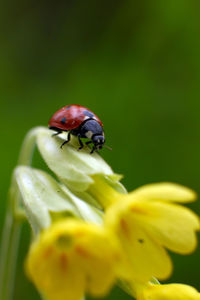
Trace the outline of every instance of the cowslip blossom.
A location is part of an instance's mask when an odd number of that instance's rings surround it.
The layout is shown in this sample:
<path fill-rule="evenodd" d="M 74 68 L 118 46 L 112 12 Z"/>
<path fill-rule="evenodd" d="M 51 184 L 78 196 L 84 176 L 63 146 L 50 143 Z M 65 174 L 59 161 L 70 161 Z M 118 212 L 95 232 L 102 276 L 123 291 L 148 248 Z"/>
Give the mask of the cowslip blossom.
<path fill-rule="evenodd" d="M 177 287 L 183 300 L 192 295 L 191 300 L 197 300 L 198 292 L 185 285 L 152 285 L 152 276 L 162 279 L 169 277 L 172 271 L 172 263 L 166 249 L 182 254 L 187 254 L 193 251 L 197 245 L 196 232 L 200 226 L 198 217 L 189 209 L 180 205 L 195 200 L 196 196 L 195 192 L 183 186 L 172 183 L 160 183 L 147 185 L 128 193 L 120 182 L 121 176 L 113 172 L 109 165 L 96 153 L 89 154 L 90 150 L 86 148 L 79 152 L 77 139 L 72 137 L 71 141 L 61 149 L 60 145 L 67 138 L 65 133 L 52 138 L 52 132 L 44 127 L 37 127 L 29 132 L 24 142 L 20 156 L 18 167 L 14 171 L 10 196 L 14 215 L 24 217 L 30 224 L 33 231 L 33 240 L 26 261 L 26 272 L 41 294 L 48 300 L 79 300 L 86 294 L 97 297 L 105 296 L 109 291 L 117 279 L 131 287 L 131 295 L 136 296 L 137 300 L 157 300 L 161 299 L 172 300 L 173 293 Z M 32 154 L 35 144 L 42 157 L 53 174 L 30 167 Z M 1 284 L 5 292 L 7 285 Z M 138 287 L 134 282 L 139 282 Z"/>
<path fill-rule="evenodd" d="M 104 219 L 105 225 L 119 238 L 124 255 L 125 264 L 121 269 L 121 276 L 127 279 L 136 279 L 142 281 L 146 281 L 150 280 L 152 276 L 162 279 L 169 277 L 172 271 L 172 263 L 166 249 L 182 254 L 187 254 L 191 252 L 195 249 L 197 243 L 196 238 L 196 232 L 200 226 L 198 217 L 190 210 L 179 204 L 190 202 L 196 200 L 196 193 L 190 189 L 177 184 L 167 183 L 152 184 L 139 188 L 132 192 L 128 193 L 119 182 L 120 176 L 114 173 L 112 170 L 98 154 L 88 155 L 89 150 L 77 152 L 77 140 L 73 139 L 71 143 L 62 149 L 60 149 L 61 140 L 66 136 L 60 136 L 56 138 L 52 138 L 51 131 L 40 127 L 35 129 L 35 137 L 36 143 L 41 154 L 48 166 L 56 175 L 61 183 L 68 187 L 76 196 L 84 196 L 84 199 L 93 206 L 104 209 L 105 213 Z"/>
<path fill-rule="evenodd" d="M 197 243 L 196 232 L 200 227 L 199 218 L 189 209 L 180 205 L 179 203 L 187 203 L 195 200 L 196 194 L 190 189 L 177 184 L 169 183 L 164 183 L 150 184 L 137 189 L 127 194 L 121 194 L 108 185 L 106 181 L 101 177 L 95 176 L 96 184 L 90 187 L 89 191 L 96 196 L 105 208 L 105 215 L 104 217 L 105 223 L 116 235 L 120 241 L 125 254 L 127 263 L 126 274 L 121 275 L 129 278 L 133 278 L 140 281 L 145 281 L 150 280 L 152 276 L 162 279 L 169 277 L 172 271 L 172 262 L 165 248 L 181 254 L 187 254 L 191 252 L 195 249 Z"/>
<path fill-rule="evenodd" d="M 117 268 L 118 262 L 121 258 L 121 254 L 114 236 L 102 226 L 95 225 L 91 223 L 87 223 L 77 219 L 64 219 L 57 222 L 41 233 L 39 237 L 31 246 L 26 262 L 26 270 L 28 275 L 42 294 L 50 300 L 79 300 L 87 293 L 93 296 L 104 296 L 109 291 L 116 279 Z"/>

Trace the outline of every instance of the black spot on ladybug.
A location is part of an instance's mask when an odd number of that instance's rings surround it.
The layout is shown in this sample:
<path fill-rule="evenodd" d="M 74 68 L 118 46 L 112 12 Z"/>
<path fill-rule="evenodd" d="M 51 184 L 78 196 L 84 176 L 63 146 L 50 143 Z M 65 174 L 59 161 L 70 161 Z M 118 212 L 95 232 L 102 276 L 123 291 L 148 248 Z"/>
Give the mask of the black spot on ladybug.
<path fill-rule="evenodd" d="M 66 120 L 66 117 L 64 117 L 61 119 L 61 123 L 64 124 L 65 124 Z"/>
<path fill-rule="evenodd" d="M 144 240 L 142 239 L 138 239 L 138 242 L 142 244 L 143 242 L 144 244 Z"/>
<path fill-rule="evenodd" d="M 64 109 L 68 110 L 72 107 L 71 106 L 70 104 L 69 106 Z"/>
<path fill-rule="evenodd" d="M 91 112 L 87 110 L 83 111 L 83 113 L 84 115 L 90 117 L 88 118 L 93 118 L 94 116 L 95 115 Z"/>

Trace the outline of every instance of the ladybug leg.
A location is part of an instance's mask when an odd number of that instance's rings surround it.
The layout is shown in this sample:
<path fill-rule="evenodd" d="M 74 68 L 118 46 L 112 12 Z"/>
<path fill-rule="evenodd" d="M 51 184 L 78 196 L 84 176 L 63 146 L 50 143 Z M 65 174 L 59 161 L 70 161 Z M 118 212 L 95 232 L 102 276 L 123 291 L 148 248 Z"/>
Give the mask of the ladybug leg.
<path fill-rule="evenodd" d="M 76 136 L 78 137 L 78 139 L 80 146 L 78 149 L 79 152 L 84 146 L 83 143 L 80 138 L 80 135 Z"/>
<path fill-rule="evenodd" d="M 62 149 L 63 146 L 70 141 L 71 137 L 71 132 L 69 131 L 68 135 L 68 139 L 61 144 L 60 148 Z"/>
<path fill-rule="evenodd" d="M 95 150 L 96 152 L 96 147 L 94 145 L 90 153 L 91 155 Z"/>
<path fill-rule="evenodd" d="M 99 154 L 99 152 L 95 145 L 94 145 L 90 153 L 91 154 L 95 152 Z"/>
<path fill-rule="evenodd" d="M 92 141 L 89 141 L 85 143 L 87 145 L 90 150 L 91 148 L 89 146 L 90 143 L 91 145 Z"/>

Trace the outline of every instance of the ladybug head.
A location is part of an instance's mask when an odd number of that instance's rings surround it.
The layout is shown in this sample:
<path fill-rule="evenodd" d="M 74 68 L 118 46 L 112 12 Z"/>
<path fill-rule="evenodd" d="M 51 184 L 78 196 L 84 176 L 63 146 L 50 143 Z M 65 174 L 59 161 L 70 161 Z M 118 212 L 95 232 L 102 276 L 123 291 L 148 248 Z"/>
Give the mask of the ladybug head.
<path fill-rule="evenodd" d="M 100 148 L 101 150 L 105 142 L 105 137 L 102 135 L 93 135 L 92 138 L 92 142 L 94 143 L 95 149 L 99 150 Z"/>

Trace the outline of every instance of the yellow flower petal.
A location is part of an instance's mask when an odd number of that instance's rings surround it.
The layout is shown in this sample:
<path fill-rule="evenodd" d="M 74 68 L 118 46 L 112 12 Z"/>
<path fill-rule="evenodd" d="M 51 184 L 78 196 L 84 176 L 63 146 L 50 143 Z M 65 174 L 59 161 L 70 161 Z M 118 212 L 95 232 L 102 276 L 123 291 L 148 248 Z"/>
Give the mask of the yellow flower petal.
<path fill-rule="evenodd" d="M 200 293 L 194 288 L 190 286 L 182 284 L 167 284 L 165 285 L 151 285 L 145 289 L 141 295 L 137 297 L 137 300 L 200 300 Z"/>
<path fill-rule="evenodd" d="M 160 201 L 154 202 L 155 201 L 149 202 L 140 201 L 130 204 L 133 215 L 132 217 L 153 237 L 158 243 L 166 247 L 171 250 L 182 254 L 186 254 L 192 252 L 195 248 L 197 244 L 197 240 L 195 232 L 197 230 L 199 230 L 200 226 L 199 218 L 192 211 L 187 208 L 177 205 L 169 203 L 159 202 Z"/>
<path fill-rule="evenodd" d="M 38 240 L 34 242 L 29 252 L 26 263 L 26 267 L 27 273 L 38 289 L 50 300 L 80 300 L 86 291 L 95 296 L 104 296 L 110 289 L 115 281 L 117 269 L 117 263 L 121 256 L 116 240 L 112 234 L 101 226 L 91 224 L 78 220 L 71 219 L 58 222 L 54 224 L 48 229 L 43 232 Z"/>
<path fill-rule="evenodd" d="M 155 241 L 153 237 L 149 234 L 147 230 L 141 226 L 132 217 L 132 213 L 125 214 L 118 218 L 115 218 L 114 214 L 113 207 L 112 207 L 107 211 L 105 220 L 106 224 L 115 232 L 119 239 L 127 260 L 123 270 L 121 267 L 121 276 L 128 279 L 128 277 L 134 279 L 141 281 L 145 281 L 149 280 L 153 276 L 162 279 L 168 278 L 172 271 L 172 264 L 170 258 L 167 253 L 161 245 Z"/>
<path fill-rule="evenodd" d="M 172 183 L 165 182 L 161 183 L 158 183 L 148 184 L 138 188 L 131 193 L 130 194 L 131 197 L 136 196 L 134 197 L 140 198 L 144 198 L 145 200 L 149 200 L 172 201 L 185 203 L 194 201 L 197 197 L 196 193 L 192 190 L 184 186 L 178 184 Z"/>
<path fill-rule="evenodd" d="M 159 279 L 167 278 L 171 273 L 172 268 L 171 261 L 164 248 L 165 247 L 178 253 L 185 254 L 194 250 L 197 242 L 195 233 L 200 227 L 199 218 L 190 210 L 172 202 L 160 201 L 161 197 L 157 198 L 145 197 L 134 192 L 127 194 L 117 194 L 117 201 L 111 201 L 115 204 L 110 205 L 106 211 L 105 218 L 105 222 L 115 233 L 118 237 L 124 252 L 127 259 L 127 263 L 133 272 L 126 272 L 137 280 L 149 280 L 153 275 Z M 111 195 L 116 195 L 116 192 Z"/>

